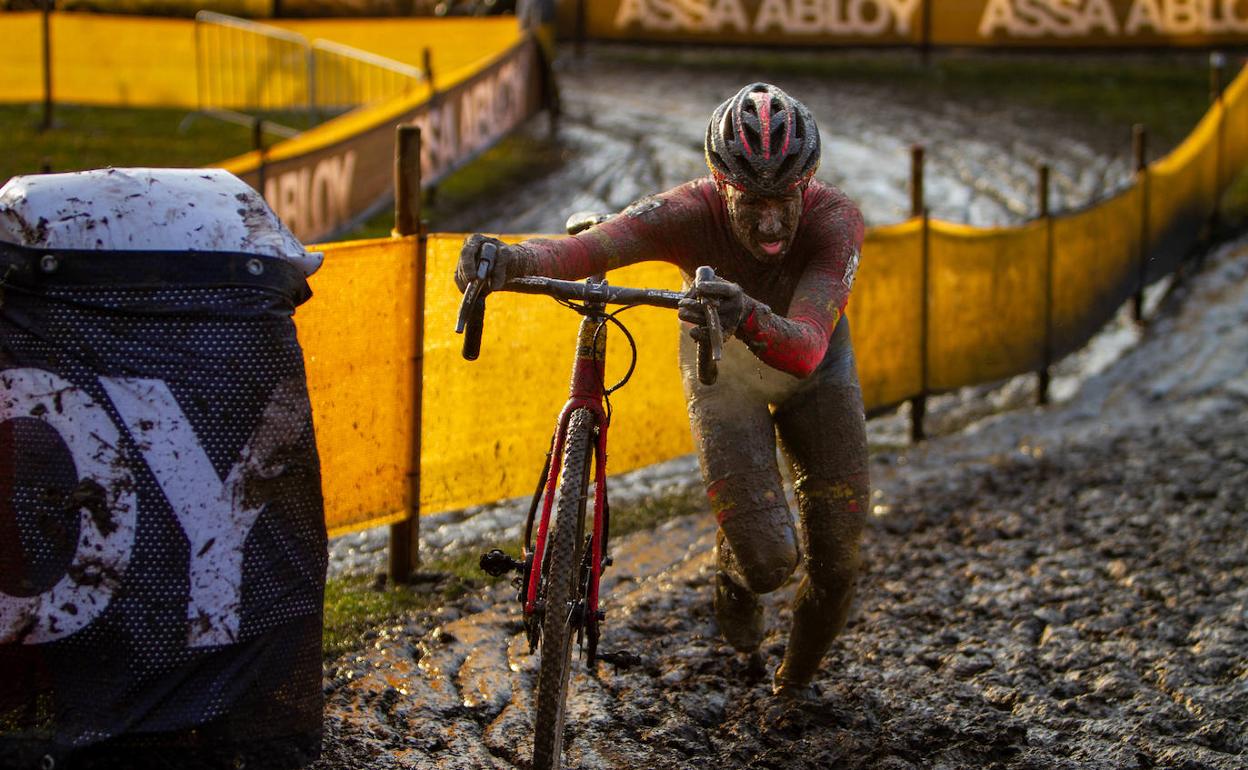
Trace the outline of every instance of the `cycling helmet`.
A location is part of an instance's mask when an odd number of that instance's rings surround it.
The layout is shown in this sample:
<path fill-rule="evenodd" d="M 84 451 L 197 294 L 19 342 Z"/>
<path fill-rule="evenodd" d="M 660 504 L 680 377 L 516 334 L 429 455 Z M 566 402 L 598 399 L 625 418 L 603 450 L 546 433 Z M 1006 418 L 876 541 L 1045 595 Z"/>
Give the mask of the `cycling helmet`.
<path fill-rule="evenodd" d="M 708 125 L 705 140 L 706 159 L 715 180 L 747 191 L 765 195 L 782 195 L 810 178 L 818 166 L 820 155 L 820 137 L 813 117 L 805 106 L 774 85 L 753 82 L 715 109 Z"/>

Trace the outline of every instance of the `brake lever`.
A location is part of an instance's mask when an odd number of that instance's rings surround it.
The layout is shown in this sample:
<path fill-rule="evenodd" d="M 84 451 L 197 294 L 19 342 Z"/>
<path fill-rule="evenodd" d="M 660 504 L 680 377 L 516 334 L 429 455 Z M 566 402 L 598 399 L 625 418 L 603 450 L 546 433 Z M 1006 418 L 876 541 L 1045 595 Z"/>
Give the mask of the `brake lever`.
<path fill-rule="evenodd" d="M 697 367 L 699 381 L 708 386 L 716 382 L 718 374 L 717 362 L 722 359 L 723 332 L 718 310 L 718 300 L 701 296 L 700 301 L 704 309 L 707 333 L 707 342 L 698 344 L 698 363 Z M 704 281 L 715 280 L 715 272 L 708 266 L 699 266 L 695 272 L 695 286 Z"/>
<path fill-rule="evenodd" d="M 723 338 L 722 327 L 718 311 L 718 300 L 712 299 L 703 299 L 706 317 L 706 323 L 711 351 L 710 355 L 712 361 L 720 361 L 722 357 Z"/>
<path fill-rule="evenodd" d="M 466 287 L 462 298 L 455 329 L 457 334 L 462 334 L 466 327 L 473 308 L 477 302 L 478 298 L 488 293 L 487 282 L 496 259 L 497 247 L 492 243 L 488 242 L 482 245 L 478 259 L 476 276 Z"/>
<path fill-rule="evenodd" d="M 718 361 L 722 359 L 723 336 L 721 323 L 718 311 L 718 299 L 703 297 L 699 299 L 705 309 L 706 325 L 708 332 L 708 339 L 711 349 L 710 354 L 711 360 Z M 702 282 L 716 279 L 713 269 L 708 266 L 700 266 L 695 273 L 695 285 Z"/>

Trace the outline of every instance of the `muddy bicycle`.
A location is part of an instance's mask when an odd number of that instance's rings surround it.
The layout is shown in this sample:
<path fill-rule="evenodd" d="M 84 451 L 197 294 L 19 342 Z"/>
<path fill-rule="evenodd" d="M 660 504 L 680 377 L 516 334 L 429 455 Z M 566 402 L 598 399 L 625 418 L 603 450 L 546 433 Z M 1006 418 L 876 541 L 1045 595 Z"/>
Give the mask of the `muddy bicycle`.
<path fill-rule="evenodd" d="M 576 343 L 569 399 L 561 411 L 527 516 L 522 556 L 518 560 L 496 549 L 481 556 L 480 567 L 495 578 L 514 571 L 530 652 L 541 651 L 537 682 L 532 768 L 548 770 L 561 767 L 564 720 L 573 635 L 583 650 L 588 670 L 596 671 L 603 611 L 600 607 L 599 585 L 603 569 L 611 564 L 609 553 L 609 510 L 605 467 L 608 430 L 611 419 L 609 395 L 627 383 L 636 365 L 636 343 L 617 315 L 628 308 L 643 305 L 675 309 L 693 293 L 610 286 L 602 275 L 580 282 L 538 277 L 513 278 L 500 290 L 550 296 L 582 316 Z M 476 278 L 466 286 L 456 330 L 465 334 L 463 356 L 473 361 L 479 356 L 489 278 L 496 251 L 493 244 L 483 243 Z M 707 341 L 698 343 L 698 376 L 705 385 L 714 383 L 722 347 L 722 334 L 714 299 L 696 299 L 706 307 Z M 629 343 L 633 359 L 621 380 L 608 388 L 604 379 L 609 325 L 617 326 Z M 575 215 L 567 221 L 570 235 L 602 221 L 602 217 Z M 586 508 L 590 496 L 590 463 L 595 468 L 592 525 L 586 531 Z M 709 266 L 696 271 L 695 284 L 716 278 Z M 609 313 L 608 305 L 623 306 Z"/>

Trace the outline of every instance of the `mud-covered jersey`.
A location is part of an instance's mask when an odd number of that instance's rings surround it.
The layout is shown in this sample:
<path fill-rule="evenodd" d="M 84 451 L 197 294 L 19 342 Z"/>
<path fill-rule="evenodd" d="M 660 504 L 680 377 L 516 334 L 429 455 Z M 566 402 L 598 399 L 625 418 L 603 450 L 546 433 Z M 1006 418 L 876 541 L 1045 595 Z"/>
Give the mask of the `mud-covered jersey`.
<path fill-rule="evenodd" d="M 698 265 L 710 265 L 719 277 L 739 284 L 747 296 L 747 315 L 736 333 L 762 362 L 801 378 L 811 373 L 824 357 L 832 333 L 848 301 L 864 235 L 863 219 L 856 205 L 835 187 L 815 181 L 804 190 L 802 215 L 793 240 L 783 262 L 765 265 L 749 253 L 733 235 L 724 201 L 710 178 L 703 178 L 641 200 L 608 221 L 569 239 L 533 239 L 518 248 L 522 273 L 574 280 L 640 261 L 658 260 L 676 264 L 689 284 Z"/>

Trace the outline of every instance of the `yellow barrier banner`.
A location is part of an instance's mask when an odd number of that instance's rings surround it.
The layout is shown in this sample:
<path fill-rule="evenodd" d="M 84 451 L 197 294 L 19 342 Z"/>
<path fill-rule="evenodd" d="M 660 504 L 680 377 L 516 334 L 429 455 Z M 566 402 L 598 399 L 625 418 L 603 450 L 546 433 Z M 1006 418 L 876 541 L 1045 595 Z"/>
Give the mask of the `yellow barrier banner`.
<path fill-rule="evenodd" d="M 74 104 L 142 107 L 196 107 L 195 41 L 193 23 L 183 19 L 166 19 L 57 12 L 51 15 L 53 94 L 55 101 Z M 29 12 L 0 14 L 0 101 L 15 102 L 42 101 L 43 93 L 41 14 Z"/>
<path fill-rule="evenodd" d="M 297 311 L 295 321 L 304 356 L 322 472 L 327 526 L 332 535 L 407 517 L 407 473 L 412 464 L 413 347 L 416 312 L 414 270 L 418 240 L 414 237 L 330 244 L 310 248 L 325 252 L 324 264 L 309 280 L 314 296 Z"/>
<path fill-rule="evenodd" d="M 1024 47 L 1080 46 L 1084 47 L 1241 45 L 1248 42 L 1248 6 L 1238 0 L 956 0 L 932 0 L 932 41 L 938 45 Z"/>
<path fill-rule="evenodd" d="M 355 111 L 264 151 L 262 183 L 260 153 L 254 152 L 217 164 L 261 190 L 272 208 L 302 241 L 331 236 L 365 212 L 375 211 L 393 197 L 394 127 L 404 122 L 422 127 L 421 162 L 423 185 L 432 185 L 481 153 L 537 112 L 544 105 L 546 76 L 538 43 L 534 37 L 521 37 L 517 29 L 513 46 L 468 68 L 454 71 L 459 81 L 450 84 L 435 76 L 436 93 L 424 88 L 413 95 Z"/>
<path fill-rule="evenodd" d="M 596 0 L 584 3 L 584 26 L 587 37 L 609 40 L 785 45 L 919 45 L 997 47 L 1121 47 L 1241 45 L 1248 43 L 1248 5 L 1240 0 Z M 578 34 L 577 3 L 564 3 L 559 14 L 560 31 L 567 37 Z"/>
<path fill-rule="evenodd" d="M 197 108 L 198 104 L 195 22 L 188 19 L 57 12 L 51 15 L 53 94 L 57 102 L 109 106 Z M 522 37 L 515 18 L 271 20 L 266 23 L 313 39 L 326 39 L 422 68 L 425 49 L 429 50 L 437 88 L 447 90 L 470 76 L 493 57 L 515 45 Z M 41 14 L 34 12 L 0 13 L 0 102 L 31 102 L 43 99 Z M 271 72 L 276 83 L 255 83 L 253 89 L 278 89 L 291 86 L 292 69 L 304 64 L 274 60 Z M 241 61 L 252 63 L 269 55 L 269 46 L 261 42 L 233 54 Z M 221 78 L 239 78 L 238 73 L 225 73 Z"/>
<path fill-rule="evenodd" d="M 1143 195 L 1139 184 L 1085 210 L 1056 217 L 1053 221 L 1053 281 L 1052 335 L 1054 360 L 1083 346 L 1115 313 L 1136 288 L 1139 275 Z"/>
<path fill-rule="evenodd" d="M 861 262 L 847 311 L 865 407 L 869 411 L 897 404 L 922 392 L 922 346 L 923 236 L 921 220 L 912 220 L 903 224 L 869 229 L 863 248 Z"/>
<path fill-rule="evenodd" d="M 497 292 L 488 297 L 480 359 L 470 362 L 461 358 L 462 338 L 453 331 L 461 296 L 451 280 L 464 235 L 438 234 L 429 236 L 421 472 L 422 512 L 442 511 L 533 492 L 560 410 L 567 399 L 580 316 L 547 297 Z M 625 311 L 620 317 L 634 337 L 638 348 L 638 364 L 630 382 L 611 397 L 612 421 L 608 450 L 608 470 L 615 474 L 693 451 L 677 361 L 679 327 L 675 311 L 640 307 Z M 679 272 L 668 264 L 646 263 L 610 272 L 608 279 L 615 285 L 679 289 Z M 608 387 L 623 376 L 631 359 L 627 340 L 613 326 L 608 331 Z"/>
<path fill-rule="evenodd" d="M 1041 220 L 1017 227 L 975 228 L 932 220 L 929 238 L 929 284 L 928 389 L 940 391 L 997 380 L 1039 368 L 1043 361 L 1047 244 L 1046 223 Z"/>
<path fill-rule="evenodd" d="M 757 44 L 824 45 L 828 44 L 889 45 L 918 42 L 921 31 L 921 0 L 834 0 L 815 2 L 808 0 L 691 0 L 687 2 L 671 2 L 667 0 L 596 0 L 584 3 L 586 35 L 598 39 L 639 40 Z M 565 34 L 576 34 L 576 3 L 562 3 L 560 22 Z"/>

